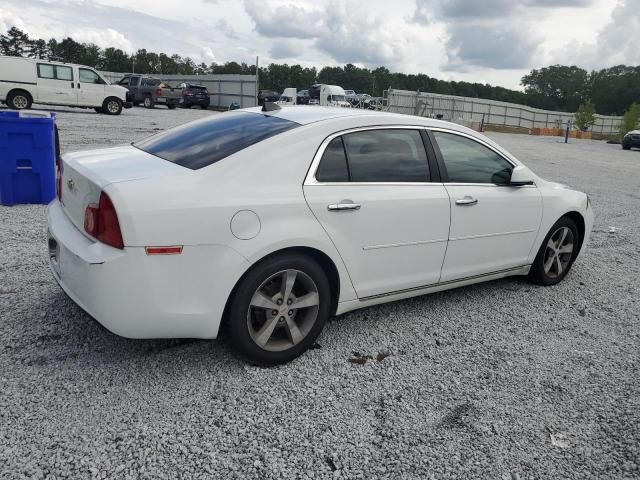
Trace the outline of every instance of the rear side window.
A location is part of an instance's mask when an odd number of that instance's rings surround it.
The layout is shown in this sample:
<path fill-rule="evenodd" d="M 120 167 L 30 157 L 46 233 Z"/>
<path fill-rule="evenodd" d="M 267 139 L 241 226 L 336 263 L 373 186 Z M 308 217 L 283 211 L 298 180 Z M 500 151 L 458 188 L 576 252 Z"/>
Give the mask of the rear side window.
<path fill-rule="evenodd" d="M 38 75 L 40 78 L 51 79 L 55 79 L 55 69 L 54 65 L 43 64 L 39 64 L 37 65 L 38 71 Z"/>
<path fill-rule="evenodd" d="M 344 140 L 352 182 L 429 182 L 430 178 L 426 151 L 419 131 L 407 129 L 383 129 L 363 131 L 345 135 Z"/>
<path fill-rule="evenodd" d="M 349 182 L 349 175 L 346 157 L 342 137 L 339 137 L 332 140 L 326 148 L 323 154 L 320 164 L 316 173 L 316 179 L 321 182 Z"/>
<path fill-rule="evenodd" d="M 60 66 L 56 66 L 56 73 L 57 79 L 61 80 L 65 80 L 69 81 L 73 80 L 73 75 L 72 68 L 70 67 Z"/>
<path fill-rule="evenodd" d="M 252 145 L 298 126 L 300 124 L 274 116 L 242 112 L 228 112 L 215 115 L 168 130 L 133 144 L 137 148 L 176 164 L 195 170 L 208 166 Z"/>
<path fill-rule="evenodd" d="M 37 65 L 38 77 L 45 79 L 53 79 L 69 81 L 73 81 L 73 74 L 72 67 L 58 65 L 44 64 L 38 63 Z"/>

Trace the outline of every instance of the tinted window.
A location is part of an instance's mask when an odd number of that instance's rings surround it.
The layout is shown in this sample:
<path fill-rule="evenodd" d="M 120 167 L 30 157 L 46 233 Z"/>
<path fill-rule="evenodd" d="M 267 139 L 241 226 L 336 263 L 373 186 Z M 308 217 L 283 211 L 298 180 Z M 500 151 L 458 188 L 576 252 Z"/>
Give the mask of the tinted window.
<path fill-rule="evenodd" d="M 118 82 L 118 85 L 124 86 L 128 86 L 130 82 L 130 78 L 128 77 L 126 77 L 122 79 Z"/>
<path fill-rule="evenodd" d="M 61 66 L 56 66 L 56 75 L 57 79 L 61 80 L 65 80 L 69 81 L 73 80 L 73 76 L 72 69 L 71 67 Z"/>
<path fill-rule="evenodd" d="M 53 65 L 43 64 L 39 64 L 37 65 L 38 71 L 38 76 L 41 78 L 51 79 L 55 79 L 55 72 L 54 67 Z"/>
<path fill-rule="evenodd" d="M 331 141 L 325 150 L 316 174 L 316 179 L 321 182 L 349 182 L 349 175 L 346 157 L 342 138 L 338 137 Z"/>
<path fill-rule="evenodd" d="M 138 85 L 140 81 L 140 77 L 132 77 L 130 80 L 130 86 L 136 86 Z"/>
<path fill-rule="evenodd" d="M 356 182 L 429 182 L 429 175 L 427 157 L 419 130 L 387 129 L 385 130 L 371 130 L 344 135 L 344 139 L 351 176 L 351 181 Z"/>
<path fill-rule="evenodd" d="M 504 184 L 510 181 L 513 166 L 502 157 L 487 147 L 471 139 L 458 135 L 440 132 L 433 132 L 442 155 L 447 172 L 449 182 L 464 183 L 485 183 Z"/>
<path fill-rule="evenodd" d="M 86 69 L 80 68 L 79 71 L 79 78 L 80 82 L 87 83 L 93 83 L 97 84 L 101 83 L 100 77 L 94 71 Z"/>
<path fill-rule="evenodd" d="M 229 112 L 211 116 L 171 129 L 133 144 L 144 151 L 193 170 L 208 166 L 245 148 L 278 134 L 299 126 L 297 123 L 273 116 L 242 112 Z"/>

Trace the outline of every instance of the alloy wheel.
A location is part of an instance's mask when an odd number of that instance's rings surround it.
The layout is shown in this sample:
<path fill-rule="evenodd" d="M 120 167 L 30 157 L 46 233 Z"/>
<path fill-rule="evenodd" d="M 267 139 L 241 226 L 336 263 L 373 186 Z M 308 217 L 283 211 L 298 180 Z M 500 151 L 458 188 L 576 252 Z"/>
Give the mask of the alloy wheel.
<path fill-rule="evenodd" d="M 247 314 L 247 327 L 252 340 L 261 348 L 268 351 L 281 351 L 286 350 L 300 343 L 309 333 L 317 320 L 320 300 L 318 288 L 310 276 L 300 270 L 288 269 L 273 274 L 257 288 L 251 299 Z"/>
<path fill-rule="evenodd" d="M 551 278 L 556 278 L 562 275 L 568 268 L 572 258 L 574 249 L 574 234 L 570 228 L 562 226 L 552 234 L 547 243 L 544 255 L 543 266 L 545 274 Z"/>

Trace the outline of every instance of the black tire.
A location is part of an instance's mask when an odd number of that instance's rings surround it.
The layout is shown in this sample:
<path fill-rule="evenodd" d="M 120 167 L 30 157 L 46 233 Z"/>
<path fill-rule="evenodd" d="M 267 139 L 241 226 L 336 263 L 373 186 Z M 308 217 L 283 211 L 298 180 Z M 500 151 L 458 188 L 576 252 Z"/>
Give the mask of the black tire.
<path fill-rule="evenodd" d="M 100 114 L 105 113 L 103 108 L 101 107 L 95 107 L 94 110 L 95 110 L 97 114 L 98 113 Z"/>
<path fill-rule="evenodd" d="M 148 109 L 153 109 L 154 107 L 154 102 L 151 96 L 150 95 L 146 95 L 143 102 L 144 103 L 144 107 Z"/>
<path fill-rule="evenodd" d="M 528 278 L 534 283 L 544 286 L 555 285 L 564 279 L 570 270 L 579 252 L 581 240 L 579 231 L 575 222 L 570 217 L 562 217 L 554 224 L 544 239 L 532 266 Z M 557 267 L 555 272 L 547 272 L 545 269 L 545 260 L 549 259 L 548 254 L 552 254 L 553 251 L 548 252 L 550 239 L 556 235 L 564 228 L 568 228 L 571 233 L 573 249 L 570 256 L 567 253 L 562 260 L 562 264 L 566 261 L 561 273 L 557 274 Z"/>
<path fill-rule="evenodd" d="M 134 107 L 138 107 L 140 104 L 140 102 L 135 101 L 133 102 L 132 103 Z"/>
<path fill-rule="evenodd" d="M 172 110 L 176 108 L 176 104 L 170 103 L 171 104 L 167 104 L 168 109 L 171 109 Z"/>
<path fill-rule="evenodd" d="M 315 341 L 321 332 L 330 314 L 332 301 L 330 284 L 325 273 L 318 263 L 304 255 L 295 253 L 278 255 L 264 260 L 251 268 L 240 281 L 236 288 L 230 303 L 225 320 L 225 331 L 234 350 L 252 363 L 263 365 L 274 365 L 288 362 L 305 352 Z M 290 347 L 286 345 L 279 351 L 264 349 L 253 339 L 249 324 L 250 314 L 251 300 L 256 292 L 261 289 L 267 280 L 287 270 L 297 270 L 300 279 L 311 279 L 318 295 L 318 305 L 311 313 L 317 312 L 314 320 L 310 321 L 306 333 L 298 343 L 276 338 L 276 341 L 293 343 Z M 278 324 L 269 338 L 280 335 L 283 339 L 286 332 L 285 325 Z M 271 310 L 264 309 L 264 316 Z"/>
<path fill-rule="evenodd" d="M 104 102 L 102 108 L 104 114 L 111 115 L 120 115 L 123 108 L 123 104 L 121 100 L 115 97 L 108 97 Z"/>
<path fill-rule="evenodd" d="M 624 145 L 623 143 L 622 148 L 624 150 L 630 150 L 631 148 L 632 147 L 628 145 Z"/>
<path fill-rule="evenodd" d="M 17 110 L 30 109 L 32 105 L 33 101 L 31 95 L 27 92 L 23 90 L 15 90 L 10 92 L 7 96 L 7 105 L 12 109 Z"/>

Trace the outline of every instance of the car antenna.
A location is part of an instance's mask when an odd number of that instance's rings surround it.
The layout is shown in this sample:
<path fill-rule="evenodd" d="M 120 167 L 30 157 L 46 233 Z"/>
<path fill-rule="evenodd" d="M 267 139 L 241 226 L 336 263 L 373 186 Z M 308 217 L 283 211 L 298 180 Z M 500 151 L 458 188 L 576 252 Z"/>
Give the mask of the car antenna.
<path fill-rule="evenodd" d="M 263 105 L 262 111 L 264 112 L 268 112 L 281 110 L 281 106 L 273 102 L 269 102 L 265 101 Z"/>

